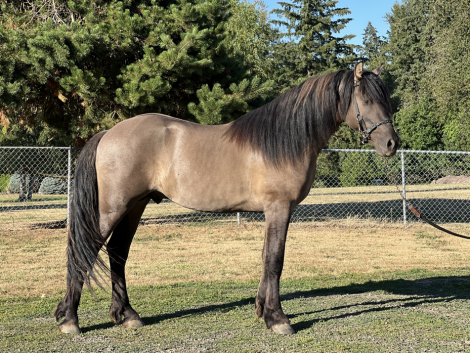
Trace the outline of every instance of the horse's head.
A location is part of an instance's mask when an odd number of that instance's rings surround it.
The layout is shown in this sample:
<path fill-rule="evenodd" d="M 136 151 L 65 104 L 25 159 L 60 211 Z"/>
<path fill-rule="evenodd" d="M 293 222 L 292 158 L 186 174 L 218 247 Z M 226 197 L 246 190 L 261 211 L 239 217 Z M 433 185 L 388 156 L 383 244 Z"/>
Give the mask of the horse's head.
<path fill-rule="evenodd" d="M 392 111 L 389 92 L 380 77 L 382 66 L 372 71 L 363 70 L 363 63 L 358 63 L 355 68 L 354 73 L 354 86 L 352 89 L 351 100 L 345 120 L 349 127 L 359 132 L 362 136 L 363 143 L 370 141 L 380 156 L 389 157 L 395 155 L 399 144 L 399 140 L 392 124 Z"/>

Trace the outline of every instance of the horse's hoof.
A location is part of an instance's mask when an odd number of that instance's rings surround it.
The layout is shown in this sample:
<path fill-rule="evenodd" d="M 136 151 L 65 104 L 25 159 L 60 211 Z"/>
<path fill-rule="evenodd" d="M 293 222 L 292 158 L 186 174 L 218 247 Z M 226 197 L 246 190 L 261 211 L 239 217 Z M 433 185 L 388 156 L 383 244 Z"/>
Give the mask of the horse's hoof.
<path fill-rule="evenodd" d="M 286 335 L 295 334 L 295 330 L 288 324 L 276 324 L 278 325 L 273 325 L 271 328 L 272 331 L 277 334 Z"/>
<path fill-rule="evenodd" d="M 127 328 L 136 328 L 143 327 L 144 325 L 143 321 L 139 319 L 131 319 L 133 320 L 124 321 L 122 325 Z"/>
<path fill-rule="evenodd" d="M 64 324 L 59 325 L 59 331 L 66 334 L 80 334 L 81 332 L 81 331 L 78 325 L 72 324 L 68 324 L 64 323 Z"/>

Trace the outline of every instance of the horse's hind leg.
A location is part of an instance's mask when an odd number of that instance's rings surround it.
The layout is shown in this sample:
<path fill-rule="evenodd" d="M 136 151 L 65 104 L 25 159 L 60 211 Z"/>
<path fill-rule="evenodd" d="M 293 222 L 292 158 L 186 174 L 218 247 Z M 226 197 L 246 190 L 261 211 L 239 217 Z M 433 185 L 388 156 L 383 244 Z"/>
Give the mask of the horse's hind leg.
<path fill-rule="evenodd" d="M 76 247 L 77 239 L 73 240 L 70 232 L 78 232 L 73 230 L 69 230 L 68 247 L 67 251 L 68 255 L 68 259 L 67 288 L 67 292 L 65 296 L 55 309 L 54 314 L 57 320 L 63 317 L 63 321 L 59 326 L 59 330 L 63 333 L 80 333 L 77 311 L 79 304 L 84 283 L 86 279 L 88 269 L 97 264 L 102 268 L 98 263 L 102 261 L 98 256 L 101 246 L 84 243 L 80 243 L 81 247 L 86 247 L 88 256 L 77 259 L 76 250 L 72 250 Z M 116 225 L 127 211 L 126 207 L 115 208 L 119 211 L 110 213 L 100 213 L 100 226 L 101 238 L 103 242 L 107 239 Z"/>
<path fill-rule="evenodd" d="M 114 230 L 110 240 L 107 245 L 107 250 L 110 257 L 110 264 L 112 284 L 112 303 L 110 309 L 111 319 L 117 324 L 122 324 L 126 327 L 140 327 L 144 325 L 136 311 L 131 307 L 127 292 L 125 274 L 125 265 L 128 257 L 130 246 L 138 226 L 142 213 L 150 199 L 145 199 L 137 203 L 131 210 L 118 224 Z"/>
<path fill-rule="evenodd" d="M 67 275 L 67 292 L 64 298 L 59 303 L 55 309 L 54 314 L 57 321 L 61 318 L 65 318 L 59 326 L 59 330 L 63 333 L 80 333 L 81 331 L 79 327 L 77 311 L 81 296 L 84 280 L 75 281 L 70 278 L 70 275 Z"/>

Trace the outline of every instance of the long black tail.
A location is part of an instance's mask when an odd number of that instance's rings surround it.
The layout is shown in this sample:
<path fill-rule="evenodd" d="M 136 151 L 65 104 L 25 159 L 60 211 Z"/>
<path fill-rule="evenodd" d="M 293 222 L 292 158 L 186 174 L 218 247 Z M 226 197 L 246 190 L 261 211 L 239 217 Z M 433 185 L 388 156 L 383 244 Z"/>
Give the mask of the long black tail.
<path fill-rule="evenodd" d="M 106 130 L 95 135 L 85 146 L 81 152 L 77 162 L 74 180 L 74 190 L 71 208 L 68 237 L 67 254 L 67 281 L 68 287 L 81 286 L 85 283 L 89 287 L 91 286 L 90 278 L 94 280 L 100 287 L 99 274 L 99 269 L 109 276 L 109 268 L 98 255 L 106 240 L 101 236 L 99 213 L 97 175 L 95 163 L 97 147 Z"/>

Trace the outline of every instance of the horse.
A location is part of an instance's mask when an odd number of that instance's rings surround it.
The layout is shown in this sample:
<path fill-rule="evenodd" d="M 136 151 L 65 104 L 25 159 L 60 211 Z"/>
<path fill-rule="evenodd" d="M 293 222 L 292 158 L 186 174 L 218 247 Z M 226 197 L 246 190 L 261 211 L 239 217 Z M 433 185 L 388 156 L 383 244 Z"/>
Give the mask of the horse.
<path fill-rule="evenodd" d="M 77 161 L 74 183 L 74 192 L 67 241 L 67 261 L 66 294 L 56 307 L 54 315 L 59 325 L 59 330 L 64 333 L 81 333 L 77 312 L 84 283 L 89 286 L 92 280 L 99 284 L 104 273 L 111 278 L 112 297 L 110 315 L 115 324 L 121 324 L 126 327 L 140 327 L 145 324 L 130 304 L 126 286 L 125 267 L 131 243 L 145 208 L 150 200 L 159 203 L 166 198 L 187 208 L 207 212 L 264 212 L 266 221 L 264 243 L 262 254 L 262 273 L 255 301 L 255 314 L 263 319 L 267 328 L 278 334 L 291 334 L 295 332 L 281 306 L 279 288 L 284 259 L 286 238 L 291 215 L 294 209 L 309 193 L 315 177 L 317 157 L 332 135 L 343 122 L 361 134 L 364 140 L 374 146 L 378 155 L 388 158 L 396 153 L 399 141 L 392 124 L 392 111 L 389 92 L 380 77 L 382 66 L 372 71 L 364 70 L 361 62 L 352 70 L 342 70 L 310 78 L 266 104 L 227 124 L 206 126 L 160 114 L 144 114 L 122 121 L 109 130 L 96 133 L 84 147 Z M 109 267 L 98 254 L 101 249 L 109 256 Z"/>

